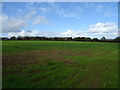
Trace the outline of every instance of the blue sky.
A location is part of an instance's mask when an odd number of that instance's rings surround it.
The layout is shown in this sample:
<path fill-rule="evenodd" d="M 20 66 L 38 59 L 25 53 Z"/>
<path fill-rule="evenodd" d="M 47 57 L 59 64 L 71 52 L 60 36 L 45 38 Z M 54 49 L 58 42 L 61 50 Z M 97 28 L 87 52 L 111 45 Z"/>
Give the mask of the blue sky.
<path fill-rule="evenodd" d="M 118 18 L 118 3 L 116 2 L 35 2 L 3 2 L 2 5 L 2 21 L 3 25 L 2 30 L 2 35 L 10 37 L 11 36 L 42 36 L 53 37 L 57 36 L 62 37 L 89 37 L 93 38 L 95 37 L 100 38 L 103 36 L 105 36 L 107 38 L 114 38 L 118 36 L 117 34 Z"/>

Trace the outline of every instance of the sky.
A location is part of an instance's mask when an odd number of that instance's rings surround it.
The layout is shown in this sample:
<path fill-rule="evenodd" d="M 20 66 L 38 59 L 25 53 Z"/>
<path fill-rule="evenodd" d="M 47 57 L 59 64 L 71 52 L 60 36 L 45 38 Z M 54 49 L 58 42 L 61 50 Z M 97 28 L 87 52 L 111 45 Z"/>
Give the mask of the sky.
<path fill-rule="evenodd" d="M 6 37 L 17 36 L 36 36 L 55 37 L 82 37 L 99 38 L 99 39 L 104 36 L 108 39 L 112 39 L 118 36 L 118 3 L 116 2 L 2 2 L 2 14 L 0 15 L 2 23 L 2 36 L 8 36 Z"/>

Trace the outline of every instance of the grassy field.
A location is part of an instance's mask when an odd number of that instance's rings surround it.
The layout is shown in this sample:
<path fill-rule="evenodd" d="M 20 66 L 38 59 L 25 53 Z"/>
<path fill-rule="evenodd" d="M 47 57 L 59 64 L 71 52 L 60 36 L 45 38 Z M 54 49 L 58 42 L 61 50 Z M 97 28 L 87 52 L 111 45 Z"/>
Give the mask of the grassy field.
<path fill-rule="evenodd" d="M 65 41 L 3 41 L 2 44 L 2 49 L 3 79 L 3 88 L 117 88 L 118 86 L 118 44 L 116 43 L 95 42 L 85 42 Z"/>

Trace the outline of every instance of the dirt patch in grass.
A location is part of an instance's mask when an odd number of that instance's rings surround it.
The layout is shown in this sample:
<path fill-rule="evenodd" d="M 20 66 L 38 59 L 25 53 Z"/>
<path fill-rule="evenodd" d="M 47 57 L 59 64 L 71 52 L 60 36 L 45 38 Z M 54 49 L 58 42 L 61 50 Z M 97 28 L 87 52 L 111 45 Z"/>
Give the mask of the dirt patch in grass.
<path fill-rule="evenodd" d="M 64 60 L 65 63 L 73 63 L 77 61 L 69 60 Z"/>
<path fill-rule="evenodd" d="M 3 66 L 12 65 L 19 65 L 23 64 L 21 65 L 36 64 L 41 64 L 45 63 L 41 60 L 36 60 L 36 58 L 46 58 L 52 60 L 61 60 L 65 62 L 66 63 L 71 63 L 76 62 L 71 60 L 67 60 L 63 57 L 68 56 L 72 56 L 76 55 L 81 56 L 79 55 L 91 56 L 91 51 L 88 50 L 80 52 L 65 50 L 49 50 L 51 51 L 47 50 L 34 50 L 34 51 L 19 53 L 12 55 L 8 56 L 4 55 L 2 56 L 3 62 L 2 61 L 3 65 Z"/>
<path fill-rule="evenodd" d="M 46 52 L 44 51 L 32 51 L 30 52 L 18 53 L 13 55 L 7 56 L 3 55 L 2 58 L 3 63 L 2 61 L 3 65 L 3 66 L 12 65 L 21 65 L 34 64 L 38 64 L 43 63 L 39 60 L 40 61 L 36 60 L 35 59 L 35 58 L 44 56 L 41 54 Z"/>

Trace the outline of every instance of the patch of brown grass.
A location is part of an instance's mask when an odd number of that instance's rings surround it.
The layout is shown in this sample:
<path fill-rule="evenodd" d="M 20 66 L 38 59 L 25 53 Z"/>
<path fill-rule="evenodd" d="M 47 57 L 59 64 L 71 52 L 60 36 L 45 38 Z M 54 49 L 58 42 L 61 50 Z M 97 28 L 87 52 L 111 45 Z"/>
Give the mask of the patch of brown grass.
<path fill-rule="evenodd" d="M 67 56 L 71 56 L 75 55 L 80 56 L 80 55 L 91 56 L 91 51 L 87 50 L 86 51 L 78 52 L 66 50 L 49 50 L 51 51 L 47 50 L 34 50 L 34 51 L 19 53 L 12 55 L 8 56 L 4 55 L 2 56 L 3 62 L 2 61 L 3 65 L 3 66 L 12 65 L 19 65 L 23 64 L 21 65 L 36 64 L 43 64 L 43 61 L 39 60 L 36 60 L 36 58 L 47 58 L 51 60 L 61 60 L 65 62 L 66 63 L 72 63 L 76 61 L 74 61 L 65 59 L 64 57 Z"/>

